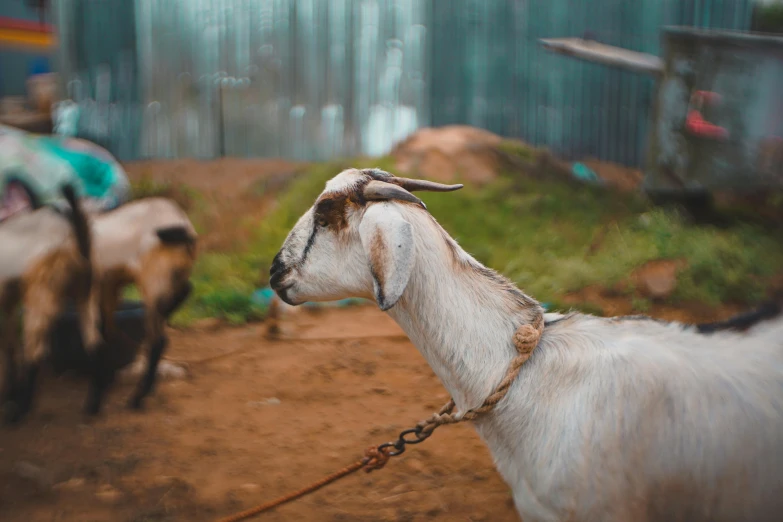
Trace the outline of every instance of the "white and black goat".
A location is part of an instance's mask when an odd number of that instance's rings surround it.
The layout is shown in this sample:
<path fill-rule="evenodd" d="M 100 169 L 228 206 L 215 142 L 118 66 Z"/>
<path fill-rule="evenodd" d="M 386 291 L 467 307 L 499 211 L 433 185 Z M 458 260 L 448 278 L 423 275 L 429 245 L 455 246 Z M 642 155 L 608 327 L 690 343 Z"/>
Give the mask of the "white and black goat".
<path fill-rule="evenodd" d="M 477 431 L 490 448 L 499 471 L 511 487 L 518 512 L 525 522 L 544 521 L 646 522 L 695 521 L 780 521 L 783 503 L 783 320 L 765 320 L 743 334 L 719 325 L 707 334 L 692 326 L 637 318 L 601 318 L 574 313 L 547 315 L 541 341 L 496 409 L 474 421 Z M 511 338 L 518 327 L 543 312 L 539 304 L 501 276 L 477 262 L 446 233 L 411 192 L 417 190 L 453 190 L 461 187 L 395 177 L 380 170 L 348 170 L 336 175 L 291 231 L 271 267 L 271 284 L 281 298 L 291 305 L 354 296 L 372 298 L 407 332 L 462 411 L 479 406 L 503 378 L 516 352 Z M 540 255 L 532 250 L 519 255 Z"/>
<path fill-rule="evenodd" d="M 142 297 L 145 308 L 145 340 L 142 346 L 142 353 L 146 352 L 148 357 L 145 371 L 129 403 L 130 408 L 142 408 L 144 398 L 153 390 L 159 365 L 168 341 L 165 331 L 167 321 L 174 311 L 182 305 L 191 292 L 190 276 L 196 257 L 196 231 L 184 211 L 172 200 L 157 197 L 143 199 L 125 204 L 109 212 L 92 216 L 94 273 L 95 282 L 91 300 L 98 302 L 104 326 L 104 337 L 108 343 L 116 342 L 118 333 L 114 321 L 114 314 L 120 301 L 123 288 L 134 283 Z M 102 401 L 102 394 L 96 400 L 90 413 L 99 413 Z"/>
<path fill-rule="evenodd" d="M 84 346 L 93 359 L 93 376 L 87 403 L 87 409 L 106 382 L 101 360 L 105 350 L 98 327 L 98 309 L 89 300 L 92 278 L 90 226 L 73 189 L 67 185 L 62 191 L 70 207 L 68 214 L 46 207 L 12 216 L 0 226 L 0 333 L 6 368 L 2 398 L 7 422 L 17 422 L 31 409 L 40 365 L 49 350 L 48 342 L 56 321 L 69 300 L 76 302 Z M 21 354 L 21 368 L 17 368 L 17 355 L 16 350 L 17 332 L 16 313 L 19 308 L 23 308 L 23 348 Z"/>

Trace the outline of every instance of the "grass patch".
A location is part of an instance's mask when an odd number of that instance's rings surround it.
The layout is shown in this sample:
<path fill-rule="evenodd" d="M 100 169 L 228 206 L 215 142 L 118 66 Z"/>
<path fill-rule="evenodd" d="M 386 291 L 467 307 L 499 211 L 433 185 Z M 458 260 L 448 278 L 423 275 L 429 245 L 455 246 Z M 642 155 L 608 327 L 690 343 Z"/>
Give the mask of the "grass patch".
<path fill-rule="evenodd" d="M 508 176 L 503 176 L 481 189 L 469 188 L 453 193 L 421 193 L 431 213 L 458 242 L 481 262 L 504 273 L 537 299 L 557 305 L 568 293 L 592 285 L 613 287 L 645 262 L 661 258 L 684 259 L 688 265 L 679 273 L 676 293 L 669 299 L 673 303 L 695 301 L 712 305 L 727 302 L 750 304 L 763 297 L 769 278 L 779 273 L 783 262 L 783 243 L 774 233 L 748 224 L 723 228 L 691 225 L 674 211 L 651 207 L 641 196 L 623 195 L 592 186 Z M 183 325 L 202 317 L 220 317 L 237 324 L 263 316 L 264 311 L 249 298 L 254 290 L 268 282 L 268 267 L 292 227 L 324 187 L 325 182 L 346 166 L 392 168 L 388 158 L 312 165 L 302 173 L 281 193 L 244 251 L 233 253 L 202 252 L 193 277 L 195 292 L 174 322 Z M 650 307 L 649 301 L 629 295 L 635 309 L 642 312 Z M 578 308 L 595 313 L 603 312 L 597 306 L 586 303 Z"/>
<path fill-rule="evenodd" d="M 522 160 L 528 162 L 534 162 L 537 158 L 538 150 L 518 140 L 505 139 L 497 147 L 500 151 L 508 155 Z"/>

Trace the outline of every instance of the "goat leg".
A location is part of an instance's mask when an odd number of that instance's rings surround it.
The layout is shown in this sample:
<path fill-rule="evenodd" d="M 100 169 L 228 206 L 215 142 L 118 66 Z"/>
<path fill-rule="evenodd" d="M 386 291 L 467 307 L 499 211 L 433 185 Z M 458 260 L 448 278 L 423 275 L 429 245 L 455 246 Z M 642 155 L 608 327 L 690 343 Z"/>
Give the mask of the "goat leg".
<path fill-rule="evenodd" d="M 4 404 L 14 399 L 16 388 L 16 360 L 13 346 L 9 345 L 5 347 L 5 372 L 2 388 L 2 392 L 0 392 L 0 404 Z"/>
<path fill-rule="evenodd" d="M 14 318 L 13 307 L 8 303 L 14 301 L 14 297 L 9 297 L 8 289 L 3 289 L 6 291 L 0 291 L 0 349 L 4 352 L 5 360 L 4 377 L 0 391 L 0 412 L 6 403 L 15 400 L 17 385 L 17 358 L 18 326 Z"/>
<path fill-rule="evenodd" d="M 16 387 L 16 372 L 14 367 L 10 364 L 6 364 L 5 374 L 3 382 L 2 391 L 0 394 L 0 404 L 4 404 L 10 401 L 14 400 Z"/>
<path fill-rule="evenodd" d="M 6 424 L 15 424 L 21 421 L 32 408 L 33 400 L 36 389 L 37 379 L 40 367 L 40 362 L 28 363 L 22 373 L 22 378 L 15 390 L 13 399 L 7 403 L 4 418 Z"/>
<path fill-rule="evenodd" d="M 165 334 L 161 334 L 151 343 L 146 371 L 135 392 L 127 404 L 129 408 L 138 410 L 142 408 L 144 399 L 154 388 L 157 374 L 157 369 L 166 347 L 168 343 L 168 339 Z"/>
<path fill-rule="evenodd" d="M 154 389 L 159 363 L 168 344 L 168 339 L 164 332 L 164 324 L 173 313 L 185 302 L 192 292 L 192 284 L 187 280 L 170 299 L 160 299 L 155 308 L 149 307 L 147 313 L 156 315 L 150 315 L 148 321 L 148 328 L 146 334 L 153 339 L 149 351 L 149 355 L 145 374 L 139 384 L 136 391 L 129 401 L 128 407 L 137 410 L 142 408 L 144 398 Z"/>
<path fill-rule="evenodd" d="M 16 404 L 18 393 L 17 375 L 15 358 L 12 351 L 8 350 L 6 356 L 5 374 L 0 395 L 0 408 L 4 413 L 7 423 L 11 423 L 12 413 L 16 408 Z"/>
<path fill-rule="evenodd" d="M 114 373 L 114 369 L 110 360 L 108 347 L 106 342 L 102 342 L 94 351 L 91 357 L 91 380 L 86 401 L 84 407 L 84 413 L 90 416 L 96 415 L 100 412 L 106 392 L 113 381 Z"/>
<path fill-rule="evenodd" d="M 161 301 L 158 306 L 159 312 L 167 321 L 172 314 L 180 308 L 191 294 L 193 287 L 189 280 L 186 283 L 181 286 L 179 290 L 175 293 L 171 299 Z"/>

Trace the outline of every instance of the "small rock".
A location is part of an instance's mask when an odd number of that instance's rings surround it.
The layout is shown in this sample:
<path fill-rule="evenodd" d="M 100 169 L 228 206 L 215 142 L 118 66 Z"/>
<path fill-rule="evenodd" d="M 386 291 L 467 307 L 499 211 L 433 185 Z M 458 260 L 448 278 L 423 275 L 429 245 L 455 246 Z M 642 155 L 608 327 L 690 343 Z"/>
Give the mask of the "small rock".
<path fill-rule="evenodd" d="M 649 261 L 634 271 L 632 278 L 637 289 L 645 296 L 655 299 L 664 299 L 670 296 L 676 288 L 677 284 L 677 273 L 684 265 L 681 261 L 663 260 L 657 260 Z"/>
<path fill-rule="evenodd" d="M 181 365 L 170 361 L 163 360 L 159 364 L 157 371 L 158 377 L 168 380 L 180 380 L 185 379 L 188 375 L 188 369 Z"/>
<path fill-rule="evenodd" d="M 390 395 L 390 392 L 388 388 L 380 387 L 373 387 L 375 388 L 371 388 L 371 392 L 375 394 L 382 395 Z"/>
<path fill-rule="evenodd" d="M 82 478 L 72 478 L 68 480 L 56 484 L 52 487 L 57 490 L 70 491 L 74 491 L 79 490 L 83 488 L 85 484 L 85 480 Z"/>
<path fill-rule="evenodd" d="M 18 461 L 14 466 L 14 472 L 20 477 L 34 482 L 41 487 L 46 488 L 51 486 L 53 481 L 48 471 L 41 467 L 26 461 Z"/>
<path fill-rule="evenodd" d="M 96 493 L 96 497 L 108 503 L 113 503 L 120 499 L 122 495 L 120 491 L 110 485 L 107 484 L 100 487 Z"/>
<path fill-rule="evenodd" d="M 222 324 L 221 320 L 217 318 L 204 318 L 194 322 L 193 328 L 205 331 L 213 331 L 218 329 Z"/>
<path fill-rule="evenodd" d="M 164 475 L 159 475 L 154 479 L 154 483 L 159 486 L 167 486 L 171 485 L 175 483 L 179 480 L 177 477 Z"/>
<path fill-rule="evenodd" d="M 259 485 L 254 483 L 248 483 L 240 485 L 240 489 L 241 489 L 245 491 L 255 491 L 259 489 Z"/>
<path fill-rule="evenodd" d="M 271 405 L 277 405 L 281 404 L 280 399 L 274 397 L 266 399 L 259 401 L 250 401 L 246 404 L 251 407 L 259 407 Z"/>

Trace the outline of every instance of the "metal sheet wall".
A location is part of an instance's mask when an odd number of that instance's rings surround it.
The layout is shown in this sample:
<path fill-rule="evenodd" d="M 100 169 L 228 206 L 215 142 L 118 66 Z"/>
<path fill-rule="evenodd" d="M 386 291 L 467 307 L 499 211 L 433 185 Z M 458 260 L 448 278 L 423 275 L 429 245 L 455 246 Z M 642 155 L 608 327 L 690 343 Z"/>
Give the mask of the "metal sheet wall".
<path fill-rule="evenodd" d="M 600 41 L 641 51 L 658 53 L 661 25 L 677 24 L 746 29 L 751 18 L 749 0 L 430 0 L 87 0 L 62 0 L 56 4 L 56 18 L 61 30 L 61 68 L 81 109 L 79 133 L 104 144 L 122 158 L 149 157 L 282 156 L 307 160 L 358 154 L 377 155 L 389 151 L 394 143 L 420 126 L 466 123 L 545 146 L 567 157 L 593 156 L 628 164 L 642 163 L 653 83 L 650 79 L 548 54 L 537 44 L 540 37 L 580 36 L 588 32 Z"/>

